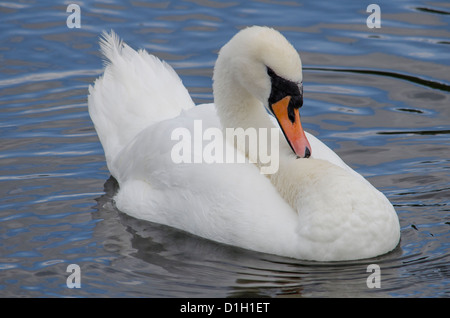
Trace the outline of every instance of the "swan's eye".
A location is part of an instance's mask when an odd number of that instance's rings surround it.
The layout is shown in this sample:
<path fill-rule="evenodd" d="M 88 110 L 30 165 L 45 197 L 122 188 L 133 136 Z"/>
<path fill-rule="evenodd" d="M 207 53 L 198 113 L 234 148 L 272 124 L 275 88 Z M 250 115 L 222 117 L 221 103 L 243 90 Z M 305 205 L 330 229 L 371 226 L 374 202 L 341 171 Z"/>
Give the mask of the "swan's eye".
<path fill-rule="evenodd" d="M 290 107 L 296 108 L 300 108 L 303 104 L 303 86 L 301 82 L 300 83 L 291 81 L 279 76 L 269 67 L 267 67 L 267 72 L 271 80 L 271 91 L 269 99 L 269 105 L 277 102 L 287 96 L 291 97 Z"/>

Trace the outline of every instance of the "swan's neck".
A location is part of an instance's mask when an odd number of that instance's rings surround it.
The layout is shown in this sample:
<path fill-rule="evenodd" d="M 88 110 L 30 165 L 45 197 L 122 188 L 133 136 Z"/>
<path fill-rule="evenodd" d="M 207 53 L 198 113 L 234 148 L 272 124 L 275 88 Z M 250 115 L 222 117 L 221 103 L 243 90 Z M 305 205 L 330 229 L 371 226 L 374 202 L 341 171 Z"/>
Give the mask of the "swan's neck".
<path fill-rule="evenodd" d="M 271 122 L 265 109 L 261 102 L 254 97 L 235 80 L 227 79 L 225 81 L 221 81 L 220 85 L 214 85 L 214 97 L 218 115 L 221 121 L 223 129 L 230 128 L 241 128 L 245 129 L 252 128 L 256 129 L 263 128 L 270 128 L 274 127 L 273 123 Z"/>
<path fill-rule="evenodd" d="M 271 129 L 275 129 L 277 133 L 275 136 L 278 147 L 276 147 L 276 153 L 271 153 L 271 156 L 277 156 L 277 169 L 272 173 L 267 173 L 266 175 L 277 189 L 280 194 L 294 209 L 295 201 L 295 190 L 293 193 L 293 184 L 295 183 L 288 168 L 290 161 L 295 161 L 295 156 L 287 143 L 281 130 L 277 127 L 273 123 L 261 102 L 254 97 L 244 88 L 240 85 L 239 81 L 231 79 L 231 73 L 225 74 L 216 71 L 214 85 L 214 93 L 215 103 L 218 115 L 221 121 L 222 129 L 231 128 L 256 129 L 258 133 L 261 128 L 267 128 L 268 143 L 267 148 L 272 152 L 275 148 L 270 144 Z M 243 149 L 240 145 L 235 143 L 234 146 L 241 151 L 259 167 L 260 171 L 263 166 L 258 153 L 258 157 L 249 158 L 248 148 Z M 220 79 L 218 81 L 217 72 Z"/>
<path fill-rule="evenodd" d="M 215 84 L 214 91 L 215 103 L 218 115 L 220 119 L 224 135 L 229 143 L 248 158 L 249 161 L 257 165 L 260 169 L 264 165 L 262 173 L 267 174 L 266 170 L 277 170 L 279 165 L 278 157 L 274 158 L 274 156 L 278 156 L 280 139 L 278 135 L 282 132 L 275 127 L 261 102 L 252 95 L 236 81 L 225 79 L 225 81 L 221 81 L 220 86 Z M 272 138 L 276 138 L 276 144 L 272 143 Z"/>

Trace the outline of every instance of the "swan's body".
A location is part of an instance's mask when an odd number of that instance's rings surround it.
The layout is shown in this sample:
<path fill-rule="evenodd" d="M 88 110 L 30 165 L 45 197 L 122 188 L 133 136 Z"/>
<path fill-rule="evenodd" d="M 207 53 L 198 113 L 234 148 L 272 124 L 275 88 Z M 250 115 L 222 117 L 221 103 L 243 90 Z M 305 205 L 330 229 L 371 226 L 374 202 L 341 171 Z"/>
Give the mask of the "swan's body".
<path fill-rule="evenodd" d="M 278 126 L 269 116 L 264 106 L 272 112 L 272 104 L 264 102 L 272 97 L 274 73 L 285 79 L 287 84 L 302 83 L 301 63 L 297 53 L 279 33 L 269 28 L 253 27 L 240 32 L 221 51 L 215 68 L 214 81 L 215 104 L 195 105 L 172 67 L 143 51 L 137 52 L 119 41 L 114 34 L 106 35 L 101 49 L 108 60 L 104 76 L 96 81 L 94 87 L 90 87 L 89 111 L 105 151 L 108 168 L 121 186 L 114 200 L 120 210 L 135 217 L 175 227 L 212 240 L 258 251 L 309 260 L 345 260 L 371 257 L 391 251 L 398 243 L 400 235 L 398 218 L 393 207 L 384 195 L 348 166 L 329 148 L 307 132 L 305 138 L 294 142 L 281 136 L 279 140 L 279 168 L 276 173 L 264 175 L 260 173 L 261 166 L 257 158 L 251 163 L 175 163 L 172 156 L 173 147 L 180 141 L 173 139 L 172 132 L 181 127 L 195 135 L 195 122 L 200 119 L 204 130 L 210 127 L 274 128 Z M 192 147 L 191 158 L 202 156 L 201 148 Z M 235 150 L 235 145 L 224 142 L 225 152 Z M 301 157 L 312 157 L 298 160 L 293 150 Z M 239 156 L 249 156 L 245 149 Z M 274 71 L 268 77 L 267 68 Z"/>

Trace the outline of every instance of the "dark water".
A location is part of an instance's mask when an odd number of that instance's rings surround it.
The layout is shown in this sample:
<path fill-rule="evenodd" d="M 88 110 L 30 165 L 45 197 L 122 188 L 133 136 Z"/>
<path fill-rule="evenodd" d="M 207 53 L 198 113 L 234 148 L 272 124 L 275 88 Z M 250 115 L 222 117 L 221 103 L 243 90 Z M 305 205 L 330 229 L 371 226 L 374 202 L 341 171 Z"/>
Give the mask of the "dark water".
<path fill-rule="evenodd" d="M 81 28 L 68 29 L 66 22 L 68 1 L 0 1 L 0 297 L 225 297 L 229 296 L 352 297 L 450 297 L 450 3 L 444 2 L 410 1 L 377 1 L 381 9 L 381 28 L 369 29 L 366 24 L 368 2 L 360 1 L 182 1 L 75 1 L 81 7 Z M 142 47 L 168 61 L 179 73 L 197 103 L 212 101 L 211 78 L 217 51 L 239 28 L 255 24 L 273 26 L 280 30 L 301 53 L 304 66 L 305 102 L 302 115 L 304 127 L 327 143 L 349 164 L 385 193 L 395 206 L 401 222 L 401 243 L 392 253 L 362 261 L 327 263 L 307 262 L 244 250 L 204 240 L 167 227 L 130 218 L 115 209 L 111 200 L 116 184 L 109 177 L 102 149 L 87 112 L 87 87 L 103 70 L 97 42 L 101 31 L 113 29 L 133 47 Z M 68 264 L 80 265 L 81 288 L 69 289 L 66 284 Z M 367 288 L 368 264 L 380 265 L 381 288 Z"/>

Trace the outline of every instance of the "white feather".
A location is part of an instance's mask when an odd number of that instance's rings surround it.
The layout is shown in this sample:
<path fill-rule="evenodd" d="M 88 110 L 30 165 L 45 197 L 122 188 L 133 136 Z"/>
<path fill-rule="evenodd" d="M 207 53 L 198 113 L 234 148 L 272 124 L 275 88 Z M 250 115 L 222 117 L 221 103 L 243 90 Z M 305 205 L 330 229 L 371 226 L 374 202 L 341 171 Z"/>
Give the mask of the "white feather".
<path fill-rule="evenodd" d="M 104 75 L 95 81 L 94 86 L 90 86 L 88 99 L 89 111 L 103 146 L 108 164 L 113 160 L 124 146 L 128 145 L 139 132 L 150 125 L 162 120 L 178 116 L 182 110 L 189 109 L 195 106 L 189 94 L 181 80 L 171 66 L 142 50 L 136 52 L 121 41 L 112 30 L 110 34 L 104 33 L 103 38 L 100 42 L 102 55 L 106 58 Z"/>

